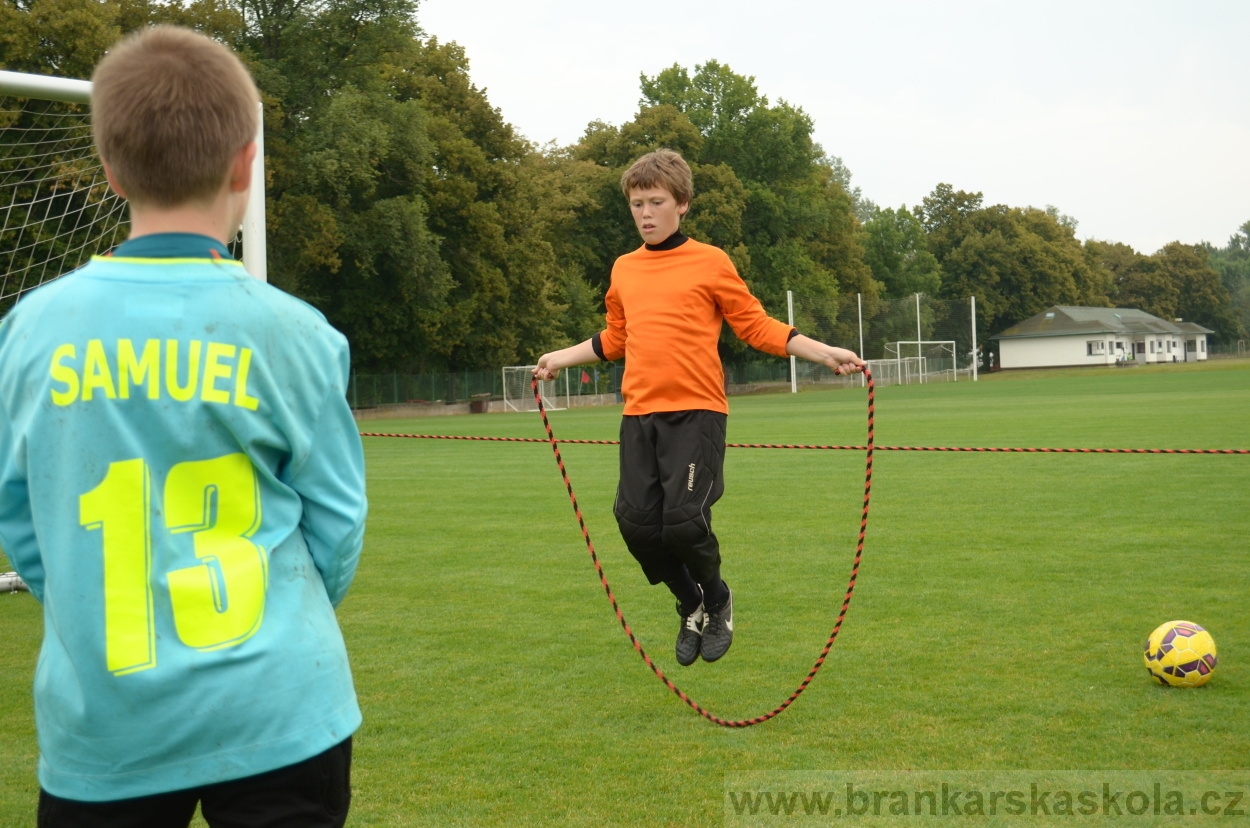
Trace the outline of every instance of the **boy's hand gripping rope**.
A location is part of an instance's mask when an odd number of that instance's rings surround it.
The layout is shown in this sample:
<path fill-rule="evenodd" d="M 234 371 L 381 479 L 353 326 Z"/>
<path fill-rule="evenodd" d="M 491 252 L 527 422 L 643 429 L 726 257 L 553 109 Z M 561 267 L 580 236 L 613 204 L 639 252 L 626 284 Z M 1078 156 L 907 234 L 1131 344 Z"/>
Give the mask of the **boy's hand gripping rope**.
<path fill-rule="evenodd" d="M 697 713 L 709 721 L 720 726 L 740 728 L 759 724 L 775 717 L 788 708 L 804 691 L 821 668 L 838 635 L 848 610 L 862 557 L 869 511 L 874 443 L 874 414 L 875 388 L 871 374 L 866 368 L 864 372 L 867 382 L 868 419 L 864 497 L 859 531 L 851 573 L 843 602 L 834 626 L 822 650 L 808 674 L 787 699 L 771 711 L 750 719 L 730 720 L 719 717 L 704 708 L 672 682 L 646 652 L 624 617 L 597 556 L 546 413 L 536 379 L 531 382 L 545 429 L 591 559 L 613 610 L 634 648 L 652 671 L 668 688 Z"/>

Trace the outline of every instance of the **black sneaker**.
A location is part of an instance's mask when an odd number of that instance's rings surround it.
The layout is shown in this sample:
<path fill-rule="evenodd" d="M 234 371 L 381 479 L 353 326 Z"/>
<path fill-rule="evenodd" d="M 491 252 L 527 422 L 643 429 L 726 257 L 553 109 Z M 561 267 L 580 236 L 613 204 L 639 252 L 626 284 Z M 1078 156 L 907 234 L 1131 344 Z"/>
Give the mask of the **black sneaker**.
<path fill-rule="evenodd" d="M 732 593 L 729 590 L 729 596 L 724 606 L 717 611 L 706 613 L 706 620 L 703 626 L 700 646 L 702 658 L 708 662 L 716 661 L 726 653 L 732 644 L 733 636 Z"/>
<path fill-rule="evenodd" d="M 679 664 L 683 666 L 688 666 L 692 664 L 699 658 L 701 635 L 707 616 L 704 610 L 704 606 L 701 602 L 695 611 L 688 615 L 682 616 L 676 644 L 676 657 Z M 680 615 L 681 609 L 680 602 L 676 607 Z"/>

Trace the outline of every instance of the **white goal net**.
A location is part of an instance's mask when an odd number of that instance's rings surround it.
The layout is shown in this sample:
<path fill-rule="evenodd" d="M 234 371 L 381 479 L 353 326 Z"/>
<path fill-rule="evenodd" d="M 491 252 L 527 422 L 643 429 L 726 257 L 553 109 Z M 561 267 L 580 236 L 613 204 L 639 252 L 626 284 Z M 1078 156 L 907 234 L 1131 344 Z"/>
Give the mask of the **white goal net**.
<path fill-rule="evenodd" d="M 4 315 L 22 294 L 85 264 L 93 255 L 106 253 L 126 238 L 130 227 L 125 202 L 109 189 L 103 168 L 94 149 L 88 110 L 90 83 L 86 81 L 0 71 L 0 316 Z M 253 276 L 263 280 L 266 276 L 263 186 L 254 186 L 242 232 L 231 246 Z M 252 180 L 263 183 L 263 128 L 258 134 L 258 152 Z"/>
<path fill-rule="evenodd" d="M 105 252 L 125 238 L 127 214 L 124 201 L 110 190 L 93 146 L 86 104 L 67 101 L 49 101 L 13 97 L 0 86 L 0 316 L 8 310 L 21 294 L 84 264 L 93 254 Z"/>
<path fill-rule="evenodd" d="M 533 369 L 537 366 L 507 366 L 502 369 L 504 410 L 532 412 L 539 410 L 532 387 Z M 568 371 L 564 371 L 558 379 L 539 382 L 539 392 L 546 410 L 561 410 L 569 406 Z M 563 386 L 563 399 L 560 395 L 560 386 Z"/>
<path fill-rule="evenodd" d="M 957 381 L 956 344 L 955 340 L 941 341 L 919 341 L 898 341 L 887 343 L 885 347 L 886 358 L 868 361 L 876 384 L 881 385 Z"/>

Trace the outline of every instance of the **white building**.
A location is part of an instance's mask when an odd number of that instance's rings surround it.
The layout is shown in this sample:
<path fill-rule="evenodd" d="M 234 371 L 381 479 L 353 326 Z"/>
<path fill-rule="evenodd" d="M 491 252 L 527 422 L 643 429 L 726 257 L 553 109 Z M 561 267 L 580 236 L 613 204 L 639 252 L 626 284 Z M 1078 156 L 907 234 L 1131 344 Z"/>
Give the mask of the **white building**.
<path fill-rule="evenodd" d="M 1208 335 L 1214 331 L 1190 322 L 1168 321 L 1135 309 L 1055 306 L 992 337 L 999 345 L 1000 364 L 1003 369 L 1113 364 L 1125 361 L 1141 363 L 1188 362 L 1207 360 L 1208 355 Z"/>

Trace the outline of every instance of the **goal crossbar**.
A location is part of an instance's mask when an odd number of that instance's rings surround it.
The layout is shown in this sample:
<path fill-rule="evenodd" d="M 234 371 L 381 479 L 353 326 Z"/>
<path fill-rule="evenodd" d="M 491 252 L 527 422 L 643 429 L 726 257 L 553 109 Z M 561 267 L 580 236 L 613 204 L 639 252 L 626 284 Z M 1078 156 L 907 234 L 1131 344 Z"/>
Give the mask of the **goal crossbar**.
<path fill-rule="evenodd" d="M 924 356 L 923 351 L 925 347 L 937 346 L 946 348 L 954 355 L 957 344 L 955 340 L 898 340 L 886 344 L 886 352 L 893 350 L 896 357 L 904 357 L 903 347 L 908 346 L 916 349 L 916 356 Z"/>
<path fill-rule="evenodd" d="M 902 377 L 901 381 L 905 384 L 913 377 L 923 384 L 927 377 L 949 375 L 952 381 L 958 381 L 957 344 L 956 340 L 898 340 L 885 344 L 887 359 L 876 361 L 882 363 L 893 363 Z"/>
<path fill-rule="evenodd" d="M 257 149 L 252 168 L 252 186 L 242 228 L 244 242 L 242 256 L 245 269 L 254 277 L 267 282 L 267 245 L 265 221 L 263 106 L 258 104 L 260 116 L 256 137 Z M 0 96 L 77 104 L 90 104 L 91 81 L 6 71 L 0 71 Z"/>
<path fill-rule="evenodd" d="M 4 70 L 0 72 L 0 94 L 31 99 L 86 104 L 90 103 L 91 81 L 22 73 Z"/>
<path fill-rule="evenodd" d="M 526 365 L 522 366 L 506 366 L 502 368 L 503 390 L 504 409 L 518 412 L 535 411 L 539 408 L 532 389 L 533 370 L 537 365 Z M 568 407 L 570 398 L 568 371 L 564 371 L 561 379 L 539 381 L 539 392 L 542 398 L 543 406 L 548 410 L 562 410 Z M 563 400 L 561 400 L 561 385 L 563 385 Z"/>

